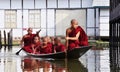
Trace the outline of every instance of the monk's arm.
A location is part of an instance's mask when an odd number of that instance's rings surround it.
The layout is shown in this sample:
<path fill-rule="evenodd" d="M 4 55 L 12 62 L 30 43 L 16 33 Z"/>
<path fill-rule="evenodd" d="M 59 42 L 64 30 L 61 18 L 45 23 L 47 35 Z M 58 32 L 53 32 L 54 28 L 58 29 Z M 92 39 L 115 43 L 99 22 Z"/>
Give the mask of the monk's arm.
<path fill-rule="evenodd" d="M 78 40 L 79 36 L 80 36 L 80 32 L 78 32 L 75 37 L 68 37 L 68 40 Z"/>
<path fill-rule="evenodd" d="M 66 32 L 66 38 L 69 37 L 69 29 L 67 29 Z M 67 50 L 68 46 L 68 41 L 67 39 L 65 43 L 66 47 L 66 48 L 65 52 Z"/>
<path fill-rule="evenodd" d="M 66 37 L 69 37 L 69 29 L 67 29 L 66 32 Z"/>

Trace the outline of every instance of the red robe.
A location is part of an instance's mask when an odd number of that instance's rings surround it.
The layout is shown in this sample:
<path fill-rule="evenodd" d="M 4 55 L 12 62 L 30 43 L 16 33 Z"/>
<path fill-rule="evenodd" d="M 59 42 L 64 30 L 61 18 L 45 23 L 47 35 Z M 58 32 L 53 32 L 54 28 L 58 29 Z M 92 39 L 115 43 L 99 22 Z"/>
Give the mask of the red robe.
<path fill-rule="evenodd" d="M 70 50 L 76 47 L 81 46 L 87 46 L 88 44 L 88 39 L 86 34 L 83 29 L 79 26 L 77 28 L 72 30 L 69 34 L 69 37 L 76 37 L 76 35 L 79 31 L 80 32 L 80 36 L 79 36 L 78 40 L 69 40 L 69 46 L 68 46 Z"/>
<path fill-rule="evenodd" d="M 36 48 L 36 52 L 34 53 L 39 54 L 40 52 L 40 45 L 41 45 L 40 41 L 36 43 L 31 44 L 35 47 L 33 48 Z M 31 46 L 31 48 L 32 48 L 32 47 Z"/>
<path fill-rule="evenodd" d="M 38 48 L 37 49 L 36 53 L 40 53 L 40 42 L 36 43 L 32 43 L 31 45 L 24 46 L 24 50 L 30 53 L 33 53 L 32 46 L 33 44 L 34 48 Z"/>
<path fill-rule="evenodd" d="M 24 46 L 25 46 L 29 45 L 33 43 L 33 38 L 37 35 L 35 34 L 31 34 L 29 37 L 28 35 L 27 37 L 28 33 L 25 38 L 24 39 Z"/>
<path fill-rule="evenodd" d="M 57 52 L 61 52 L 65 51 L 65 46 L 63 44 L 59 44 L 61 45 L 55 46 L 55 51 Z"/>
<path fill-rule="evenodd" d="M 33 51 L 31 47 L 31 45 L 26 45 L 28 46 L 24 46 L 23 48 L 26 52 L 33 53 Z"/>
<path fill-rule="evenodd" d="M 28 33 L 25 38 L 24 39 L 24 45 L 23 49 L 28 52 L 31 53 L 33 52 L 31 48 L 31 44 L 33 43 L 33 38 L 37 35 L 35 34 L 31 34 L 29 37 L 28 35 L 27 37 Z"/>
<path fill-rule="evenodd" d="M 52 49 L 50 44 L 46 44 L 48 45 L 44 48 L 40 48 L 40 54 L 45 54 L 52 53 Z"/>
<path fill-rule="evenodd" d="M 52 49 L 53 45 L 53 44 L 49 42 L 48 41 L 48 44 Z"/>

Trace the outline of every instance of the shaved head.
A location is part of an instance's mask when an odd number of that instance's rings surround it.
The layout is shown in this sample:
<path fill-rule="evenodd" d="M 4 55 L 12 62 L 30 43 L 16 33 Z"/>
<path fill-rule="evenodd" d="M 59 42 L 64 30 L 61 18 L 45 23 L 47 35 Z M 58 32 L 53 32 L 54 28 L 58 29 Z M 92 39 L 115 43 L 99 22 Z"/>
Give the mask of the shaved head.
<path fill-rule="evenodd" d="M 32 31 L 32 28 L 30 27 L 29 26 L 28 31 Z"/>
<path fill-rule="evenodd" d="M 78 21 L 76 19 L 72 19 L 71 22 L 71 26 L 72 28 L 76 28 L 78 25 Z"/>
<path fill-rule="evenodd" d="M 72 19 L 71 22 L 72 25 L 75 21 L 76 22 L 78 21 L 76 19 Z"/>
<path fill-rule="evenodd" d="M 32 34 L 32 28 L 30 26 L 27 31 L 29 33 L 27 34 Z"/>

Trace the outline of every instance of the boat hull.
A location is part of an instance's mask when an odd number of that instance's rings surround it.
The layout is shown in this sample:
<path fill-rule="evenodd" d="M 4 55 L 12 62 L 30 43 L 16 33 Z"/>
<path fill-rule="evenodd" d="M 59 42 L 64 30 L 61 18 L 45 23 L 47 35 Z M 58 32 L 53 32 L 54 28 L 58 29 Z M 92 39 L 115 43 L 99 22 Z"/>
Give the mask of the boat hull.
<path fill-rule="evenodd" d="M 92 46 L 81 46 L 83 47 L 75 48 L 72 50 L 65 52 L 67 53 L 63 52 L 60 52 L 48 54 L 34 54 L 28 53 L 26 52 L 28 56 L 36 57 L 43 58 L 47 58 L 60 59 L 68 58 L 69 59 L 78 59 L 79 58 L 89 50 Z"/>

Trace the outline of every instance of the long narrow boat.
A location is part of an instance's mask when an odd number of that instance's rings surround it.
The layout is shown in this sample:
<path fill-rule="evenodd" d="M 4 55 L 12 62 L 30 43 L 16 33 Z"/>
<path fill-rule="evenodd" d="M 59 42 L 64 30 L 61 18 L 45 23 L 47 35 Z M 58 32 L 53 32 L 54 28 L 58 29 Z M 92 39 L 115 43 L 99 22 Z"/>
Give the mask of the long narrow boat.
<path fill-rule="evenodd" d="M 67 53 L 63 52 L 60 52 L 47 54 L 33 54 L 26 52 L 28 56 L 30 56 L 42 58 L 47 58 L 60 59 L 68 58 L 69 59 L 78 59 L 79 58 L 89 50 L 92 46 L 81 46 L 83 47 L 75 48 L 72 50 L 65 52 Z"/>

